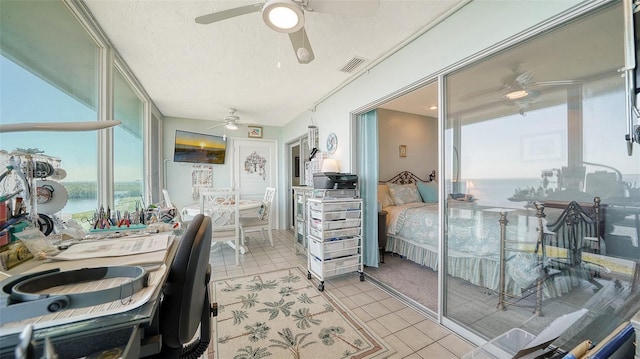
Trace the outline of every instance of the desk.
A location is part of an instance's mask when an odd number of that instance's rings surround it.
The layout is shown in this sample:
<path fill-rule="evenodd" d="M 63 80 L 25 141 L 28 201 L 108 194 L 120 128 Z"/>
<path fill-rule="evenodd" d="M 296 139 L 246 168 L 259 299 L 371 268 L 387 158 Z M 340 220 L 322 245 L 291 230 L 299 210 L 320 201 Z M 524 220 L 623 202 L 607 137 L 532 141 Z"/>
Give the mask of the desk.
<path fill-rule="evenodd" d="M 86 356 L 98 350 L 102 350 L 119 345 L 116 343 L 106 343 L 107 347 L 100 348 L 99 344 L 105 344 L 105 337 L 112 340 L 124 335 L 126 341 L 128 335 L 139 335 L 149 340 L 155 338 L 159 333 L 156 316 L 162 292 L 163 285 L 167 278 L 171 264 L 176 253 L 178 241 L 172 237 L 166 251 L 149 253 L 113 258 L 98 258 L 63 262 L 65 270 L 113 265 L 115 261 L 119 265 L 149 265 L 154 263 L 157 269 L 159 257 L 162 261 L 160 264 L 164 270 L 153 270 L 153 267 L 149 267 L 150 282 L 148 298 L 143 304 L 131 309 L 120 312 L 112 311 L 105 315 L 96 314 L 91 317 L 79 316 L 77 320 L 73 319 L 60 322 L 49 321 L 55 325 L 50 325 L 46 323 L 34 324 L 34 340 L 41 349 L 45 337 L 49 337 L 53 343 L 56 350 L 61 358 L 72 358 Z M 8 323 L 0 327 L 0 358 L 14 358 L 14 347 L 19 343 L 19 334 L 24 326 L 23 322 L 36 322 L 38 318 L 34 318 L 17 323 Z M 60 267 L 60 262 L 34 260 L 15 267 L 8 273 L 12 275 L 29 272 L 33 272 Z M 150 354 L 159 349 L 160 342 L 155 343 L 149 341 L 149 346 L 144 347 L 145 343 L 137 342 L 141 355 Z M 69 309 L 87 312 L 97 307 Z M 56 315 L 51 313 L 47 317 Z"/>
<path fill-rule="evenodd" d="M 263 204 L 263 201 L 241 199 L 238 204 L 239 212 L 239 216 L 245 218 L 258 217 L 259 211 Z M 200 204 L 196 203 L 187 206 L 183 208 L 182 212 L 182 216 L 183 220 L 188 220 L 192 218 L 196 215 L 200 213 Z M 244 254 L 249 250 L 243 245 L 241 245 L 240 250 L 240 254 Z M 231 241 L 224 242 L 235 250 L 235 243 Z M 205 209 L 205 215 L 211 215 L 211 209 Z M 221 242 L 214 242 L 212 247 L 219 243 L 223 243 Z"/>

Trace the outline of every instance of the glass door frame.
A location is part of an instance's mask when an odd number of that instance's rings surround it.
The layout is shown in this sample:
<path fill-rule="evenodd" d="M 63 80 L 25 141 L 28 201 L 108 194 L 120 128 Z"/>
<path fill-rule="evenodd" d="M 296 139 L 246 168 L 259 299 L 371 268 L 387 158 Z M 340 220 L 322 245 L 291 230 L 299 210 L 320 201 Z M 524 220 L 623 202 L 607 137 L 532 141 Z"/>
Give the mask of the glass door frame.
<path fill-rule="evenodd" d="M 355 110 L 351 114 L 352 127 L 351 138 L 351 143 L 358 143 L 358 140 L 363 140 L 362 134 L 366 125 L 362 123 L 366 113 L 377 108 L 382 104 L 432 82 L 437 80 L 439 84 L 438 98 L 439 114 L 438 125 L 439 129 L 438 140 L 439 155 L 438 168 L 439 188 L 440 198 L 445 198 L 445 183 L 444 176 L 447 170 L 444 143 L 445 100 L 443 95 L 445 91 L 445 83 L 444 79 L 446 75 L 460 69 L 464 68 L 514 45 L 518 44 L 550 29 L 555 28 L 571 20 L 596 10 L 606 3 L 600 2 L 589 2 L 574 7 L 549 19 L 526 31 L 517 34 L 503 41 L 447 67 L 394 92 L 389 94 Z M 438 270 L 438 304 L 437 321 L 475 343 L 483 343 L 485 339 L 450 319 L 444 316 L 446 288 L 443 287 L 446 271 Z M 442 199 L 439 204 L 440 237 L 439 242 L 439 259 L 442 264 L 441 268 L 446 267 L 446 247 L 444 240 L 446 221 L 446 203 Z M 370 153 L 356 151 L 362 147 L 358 146 L 352 148 L 352 161 L 357 169 L 362 168 L 369 159 Z M 375 213 L 365 213 L 365 223 L 373 221 Z M 373 182 L 362 181 L 360 186 L 371 186 Z"/>

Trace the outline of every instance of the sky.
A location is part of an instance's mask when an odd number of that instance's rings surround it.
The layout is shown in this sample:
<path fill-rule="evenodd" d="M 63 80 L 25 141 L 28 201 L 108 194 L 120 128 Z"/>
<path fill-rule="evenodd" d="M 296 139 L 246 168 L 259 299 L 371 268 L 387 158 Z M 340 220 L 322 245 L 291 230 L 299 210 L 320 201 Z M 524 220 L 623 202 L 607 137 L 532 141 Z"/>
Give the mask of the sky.
<path fill-rule="evenodd" d="M 25 70 L 3 56 L 0 56 L 0 123 L 37 122 L 60 122 L 95 121 L 97 117 L 96 111 L 88 107 Z M 37 148 L 49 156 L 61 158 L 61 167 L 67 171 L 66 181 L 95 181 L 97 176 L 97 131 L 61 132 L 28 131 L 22 132 L 0 133 L 0 149 L 10 152 L 18 148 Z M 115 150 L 116 161 L 120 164 L 118 178 L 125 180 L 138 180 L 140 176 L 143 160 L 142 156 L 133 156 L 129 154 L 138 152 L 139 141 L 121 140 Z M 115 136 L 131 136 L 122 129 L 115 128 Z"/>

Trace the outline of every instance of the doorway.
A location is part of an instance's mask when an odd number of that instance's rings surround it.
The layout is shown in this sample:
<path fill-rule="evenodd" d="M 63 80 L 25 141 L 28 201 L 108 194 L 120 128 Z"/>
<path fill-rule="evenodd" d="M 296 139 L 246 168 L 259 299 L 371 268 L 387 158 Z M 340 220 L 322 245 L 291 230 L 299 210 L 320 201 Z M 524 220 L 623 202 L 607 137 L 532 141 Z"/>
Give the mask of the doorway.
<path fill-rule="evenodd" d="M 287 213 L 286 228 L 292 231 L 294 230 L 295 218 L 295 213 L 294 209 L 295 203 L 295 199 L 293 191 L 293 187 L 305 185 L 305 162 L 308 158 L 310 154 L 309 144 L 307 135 L 304 135 L 297 138 L 287 144 L 287 179 L 286 188 L 288 188 L 286 201 L 287 205 Z"/>
<path fill-rule="evenodd" d="M 389 192 L 388 182 L 393 181 L 400 185 L 397 175 L 409 171 L 418 182 L 428 183 L 432 172 L 438 168 L 438 82 L 432 82 L 383 104 L 376 109 L 378 161 L 378 209 L 382 210 L 377 217 L 379 221 L 385 221 L 385 228 L 387 233 L 383 259 L 377 268 L 368 267 L 366 272 L 372 279 L 401 297 L 428 312 L 438 313 L 438 258 L 437 247 L 439 222 L 437 196 L 430 199 L 430 203 L 425 203 L 417 190 L 417 185 L 413 185 L 414 194 L 419 194 L 415 201 L 402 203 L 400 198 L 394 199 L 395 192 Z M 416 242 L 414 233 L 410 233 L 410 222 L 407 222 L 407 229 L 398 224 L 398 218 L 404 215 L 406 207 L 424 206 L 434 220 L 430 233 L 434 234 L 433 243 L 425 243 L 422 238 Z"/>

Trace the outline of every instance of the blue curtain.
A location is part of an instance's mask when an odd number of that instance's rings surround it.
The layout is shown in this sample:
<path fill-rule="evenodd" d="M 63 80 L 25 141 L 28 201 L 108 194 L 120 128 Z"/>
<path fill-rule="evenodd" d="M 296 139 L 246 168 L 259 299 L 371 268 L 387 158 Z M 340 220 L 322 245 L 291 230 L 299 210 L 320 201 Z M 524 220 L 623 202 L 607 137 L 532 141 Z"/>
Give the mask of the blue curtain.
<path fill-rule="evenodd" d="M 358 123 L 358 153 L 361 154 L 358 158 L 358 170 L 360 182 L 360 194 L 363 199 L 363 215 L 364 223 L 363 246 L 363 262 L 365 266 L 378 267 L 379 259 L 377 225 L 377 219 L 378 207 L 377 202 L 378 160 L 379 156 L 378 149 L 378 128 L 377 113 L 375 109 L 360 116 Z"/>

